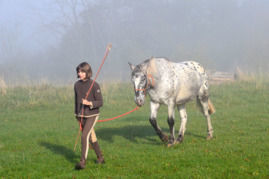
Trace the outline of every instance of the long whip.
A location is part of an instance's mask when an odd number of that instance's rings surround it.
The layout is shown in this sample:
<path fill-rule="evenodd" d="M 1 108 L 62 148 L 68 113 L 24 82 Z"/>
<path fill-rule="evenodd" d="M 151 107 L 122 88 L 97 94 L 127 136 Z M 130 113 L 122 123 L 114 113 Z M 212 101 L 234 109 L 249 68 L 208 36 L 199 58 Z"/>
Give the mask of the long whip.
<path fill-rule="evenodd" d="M 106 50 L 105 54 L 102 61 L 101 65 L 100 65 L 98 70 L 92 83 L 91 84 L 90 88 L 89 89 L 86 94 L 85 99 L 87 99 L 89 95 L 96 80 L 98 76 L 105 61 L 107 57 L 109 52 L 111 49 L 112 45 L 110 44 L 108 44 Z M 83 106 L 81 113 L 82 111 L 81 115 L 80 126 L 76 139 L 76 140 L 74 148 L 74 152 L 75 151 L 77 144 L 80 133 L 81 130 L 82 132 L 82 123 L 84 111 L 84 107 Z"/>

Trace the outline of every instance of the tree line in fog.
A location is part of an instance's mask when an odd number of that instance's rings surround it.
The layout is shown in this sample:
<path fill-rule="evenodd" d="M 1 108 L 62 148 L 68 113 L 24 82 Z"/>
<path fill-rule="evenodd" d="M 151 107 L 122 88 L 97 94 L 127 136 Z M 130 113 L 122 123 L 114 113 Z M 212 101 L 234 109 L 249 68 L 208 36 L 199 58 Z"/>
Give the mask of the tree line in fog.
<path fill-rule="evenodd" d="M 179 0 L 140 0 L 136 1 L 112 0 L 101 1 L 71 0 L 65 1 L 52 1 L 58 14 L 51 22 L 43 25 L 50 31 L 50 35 L 56 38 L 52 42 L 37 53 L 24 49 L 24 44 L 32 39 L 20 40 L 20 27 L 9 29 L 2 24 L 0 26 L 0 76 L 6 80 L 19 82 L 44 79 L 61 83 L 71 83 L 76 79 L 75 68 L 81 61 L 88 61 L 92 66 L 95 73 L 100 64 L 107 44 L 112 43 L 112 49 L 100 75 L 100 80 L 129 80 L 129 72 L 128 61 L 137 64 L 150 57 L 165 57 L 173 61 L 195 60 L 203 64 L 206 68 L 232 72 L 237 66 L 247 71 L 266 72 L 268 67 L 269 47 L 269 10 L 269 3 L 265 0 L 235 0 L 217 1 L 195 0 L 191 1 Z M 45 8 L 40 10 L 43 16 L 50 15 Z M 45 35 L 40 31 L 40 36 Z"/>

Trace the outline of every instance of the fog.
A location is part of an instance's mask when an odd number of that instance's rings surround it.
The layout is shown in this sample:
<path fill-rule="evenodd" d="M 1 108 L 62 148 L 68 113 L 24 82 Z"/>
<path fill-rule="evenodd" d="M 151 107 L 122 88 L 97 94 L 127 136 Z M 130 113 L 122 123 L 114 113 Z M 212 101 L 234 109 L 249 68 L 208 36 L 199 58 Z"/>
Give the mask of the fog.
<path fill-rule="evenodd" d="M 108 43 L 112 43 L 112 48 L 98 79 L 100 81 L 117 81 L 128 80 L 130 76 L 128 62 L 137 64 L 151 57 L 165 57 L 173 61 L 194 60 L 199 62 L 208 69 L 232 72 L 238 67 L 243 70 L 259 73 L 266 73 L 269 66 L 269 0 L 157 0 L 138 0 L 134 1 L 116 0 L 49 0 L 39 1 L 29 0 L 25 2 L 17 0 L 0 0 L 0 77 L 8 84 L 19 84 L 44 81 L 61 84 L 72 84 L 76 79 L 75 67 L 82 61 L 88 61 L 92 66 L 94 75 L 100 65 Z"/>

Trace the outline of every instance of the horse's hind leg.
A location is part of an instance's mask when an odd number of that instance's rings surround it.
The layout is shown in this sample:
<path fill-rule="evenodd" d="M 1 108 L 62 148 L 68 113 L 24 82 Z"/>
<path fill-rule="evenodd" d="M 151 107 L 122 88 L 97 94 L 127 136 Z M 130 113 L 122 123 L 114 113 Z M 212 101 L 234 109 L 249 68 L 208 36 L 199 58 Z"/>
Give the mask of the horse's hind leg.
<path fill-rule="evenodd" d="M 208 133 L 207 140 L 211 140 L 209 139 L 213 138 L 213 128 L 211 122 L 211 118 L 209 112 L 210 111 L 209 108 L 209 100 L 208 96 L 198 96 L 198 101 L 200 104 L 203 111 L 203 113 L 207 120 L 207 131 Z"/>
<path fill-rule="evenodd" d="M 183 142 L 185 130 L 186 130 L 187 117 L 186 108 L 185 110 L 185 105 L 179 105 L 177 106 L 180 114 L 181 122 L 179 132 L 178 139 L 177 137 L 176 143 L 180 143 Z"/>
<path fill-rule="evenodd" d="M 157 114 L 160 104 L 158 103 L 150 102 L 151 110 L 151 115 L 149 120 L 151 124 L 155 130 L 157 134 L 163 142 L 168 142 L 168 136 L 164 134 L 159 126 L 158 126 L 156 118 L 157 118 Z"/>
<path fill-rule="evenodd" d="M 168 147 L 172 146 L 174 143 L 174 121 L 175 115 L 174 113 L 175 109 L 175 105 L 176 104 L 172 103 L 168 105 L 168 117 L 167 121 L 169 126 L 170 132 L 169 140 L 168 143 Z"/>
<path fill-rule="evenodd" d="M 213 113 L 216 110 L 212 108 L 214 106 L 212 105 L 210 109 L 209 102 L 210 102 L 209 99 L 208 82 L 206 81 L 204 81 L 204 83 L 201 87 L 198 94 L 197 101 L 201 108 L 203 113 L 207 120 L 207 130 L 208 134 L 207 138 L 208 140 L 212 138 L 213 138 L 213 128 L 211 122 L 211 120 L 209 112 Z"/>

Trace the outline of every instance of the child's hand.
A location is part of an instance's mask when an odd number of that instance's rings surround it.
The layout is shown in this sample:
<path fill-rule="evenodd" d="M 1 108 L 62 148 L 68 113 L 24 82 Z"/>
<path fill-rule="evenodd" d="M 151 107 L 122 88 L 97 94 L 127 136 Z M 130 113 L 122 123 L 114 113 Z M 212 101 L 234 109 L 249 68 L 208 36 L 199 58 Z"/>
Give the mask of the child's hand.
<path fill-rule="evenodd" d="M 82 103 L 83 105 L 87 105 L 91 107 L 93 106 L 92 102 L 85 99 L 82 99 Z"/>

